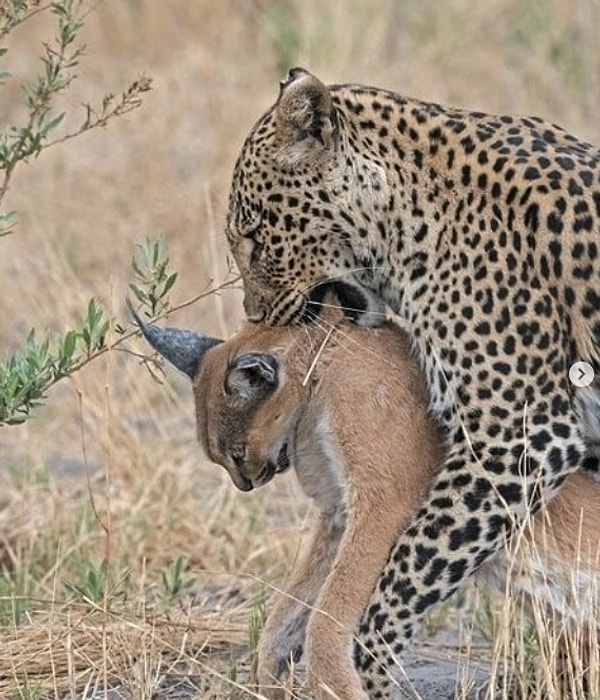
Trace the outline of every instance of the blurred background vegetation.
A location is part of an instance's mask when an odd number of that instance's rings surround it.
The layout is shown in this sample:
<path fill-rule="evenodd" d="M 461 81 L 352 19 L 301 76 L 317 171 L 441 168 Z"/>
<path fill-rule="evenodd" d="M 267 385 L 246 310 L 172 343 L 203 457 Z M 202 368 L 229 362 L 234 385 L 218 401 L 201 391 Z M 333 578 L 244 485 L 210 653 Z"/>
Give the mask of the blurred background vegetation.
<path fill-rule="evenodd" d="M 220 0 L 106 0 L 92 3 L 80 36 L 87 46 L 70 89 L 60 98 L 59 109 L 68 112 L 61 130 L 79 124 L 85 103 L 100 104 L 107 93 L 120 90 L 143 73 L 153 80 L 140 108 L 108 125 L 51 149 L 16 172 L 3 205 L 19 212 L 14 234 L 0 239 L 0 353 L 21 347 L 30 328 L 61 333 L 79 323 L 92 295 L 125 325 L 127 319 L 124 303 L 131 277 L 130 260 L 135 244 L 164 230 L 172 266 L 179 274 L 173 303 L 198 295 L 211 278 L 217 284 L 227 278 L 229 265 L 222 227 L 229 180 L 240 144 L 255 120 L 276 99 L 278 82 L 292 65 L 304 65 L 327 82 L 365 82 L 428 100 L 486 111 L 539 114 L 592 142 L 600 143 L 600 2 L 596 0 L 443 0 Z M 205 461 L 196 448 L 190 391 L 185 381 L 170 373 L 158 385 L 132 356 L 113 351 L 52 390 L 49 403 L 24 426 L 0 429 L 0 531 L 5 545 L 0 586 L 9 600 L 18 591 L 34 632 L 47 636 L 48 617 L 42 610 L 68 610 L 69 596 L 98 583 L 98 562 L 115 566 L 116 578 L 161 583 L 183 560 L 194 570 L 248 574 L 279 583 L 295 550 L 293 537 L 306 514 L 291 478 L 283 479 L 266 494 L 235 494 L 220 470 Z M 38 73 L 42 42 L 54 32 L 46 12 L 10 33 L 1 67 L 13 74 L 0 93 L 0 125 L 22 122 L 25 110 L 21 86 Z M 176 314 L 171 323 L 228 336 L 242 320 L 240 290 L 210 296 Z M 145 347 L 132 341 L 131 349 L 144 352 Z"/>

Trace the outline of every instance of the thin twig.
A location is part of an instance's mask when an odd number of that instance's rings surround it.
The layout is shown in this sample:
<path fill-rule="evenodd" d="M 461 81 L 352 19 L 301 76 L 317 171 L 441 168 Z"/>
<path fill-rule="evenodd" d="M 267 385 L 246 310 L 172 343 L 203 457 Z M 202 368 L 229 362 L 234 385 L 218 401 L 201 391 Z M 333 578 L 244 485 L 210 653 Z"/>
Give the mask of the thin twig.
<path fill-rule="evenodd" d="M 13 30 L 36 15 L 45 11 L 51 8 L 52 3 L 47 3 L 47 4 L 39 6 L 31 10 L 19 19 L 12 22 L 8 18 L 8 22 L 0 29 L 0 41 Z"/>
<path fill-rule="evenodd" d="M 203 291 L 191 298 L 164 311 L 150 322 L 154 323 L 163 320 L 181 309 L 186 308 L 194 304 L 200 300 L 215 293 L 232 288 L 241 278 L 238 276 L 233 279 L 225 282 L 216 287 L 212 287 L 207 291 Z M 90 362 L 109 351 L 117 350 L 127 340 L 141 332 L 138 328 L 121 335 L 114 343 L 105 346 L 93 352 L 83 360 L 69 368 L 69 374 L 59 376 L 49 387 L 54 385 L 58 381 L 78 371 Z M 210 286 L 212 280 L 206 285 Z"/>

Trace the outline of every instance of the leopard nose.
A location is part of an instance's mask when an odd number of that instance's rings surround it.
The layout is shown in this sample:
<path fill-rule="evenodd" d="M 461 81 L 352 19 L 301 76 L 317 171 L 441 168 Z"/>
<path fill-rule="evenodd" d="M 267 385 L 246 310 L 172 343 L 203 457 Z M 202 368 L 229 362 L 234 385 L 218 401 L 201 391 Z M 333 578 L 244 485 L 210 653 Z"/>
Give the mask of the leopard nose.
<path fill-rule="evenodd" d="M 266 316 L 266 312 L 263 306 L 254 301 L 246 295 L 244 299 L 244 309 L 248 320 L 252 323 L 259 323 L 263 321 Z"/>
<path fill-rule="evenodd" d="M 247 314 L 247 320 L 251 323 L 260 323 L 264 320 L 265 316 L 264 311 L 259 314 L 251 315 Z"/>

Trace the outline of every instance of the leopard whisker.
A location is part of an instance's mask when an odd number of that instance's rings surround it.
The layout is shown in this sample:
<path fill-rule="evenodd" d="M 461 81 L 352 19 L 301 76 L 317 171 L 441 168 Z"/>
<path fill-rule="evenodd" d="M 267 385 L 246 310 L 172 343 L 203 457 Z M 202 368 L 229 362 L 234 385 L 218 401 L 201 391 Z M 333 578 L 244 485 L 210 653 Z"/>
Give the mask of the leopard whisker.
<path fill-rule="evenodd" d="M 328 334 L 328 338 L 334 331 L 337 338 L 344 340 L 347 344 L 346 352 L 352 357 L 363 353 L 359 353 L 355 350 L 360 347 L 364 353 L 365 349 L 373 356 L 384 362 L 392 368 L 396 365 L 387 357 L 382 355 L 372 348 L 367 348 L 349 332 L 344 329 L 343 325 L 333 323 L 328 319 L 317 314 L 313 314 L 312 325 L 317 327 Z M 321 304 L 328 307 L 343 309 L 344 307 L 333 305 Z M 305 327 L 307 335 L 312 341 L 312 337 L 309 329 Z"/>
<path fill-rule="evenodd" d="M 345 305 L 337 304 L 332 304 L 323 302 L 313 301 L 312 304 L 313 306 L 317 306 L 325 308 L 337 309 L 342 311 L 359 312 L 363 309 L 358 308 Z M 372 311 L 371 313 L 378 316 L 387 317 L 387 312 L 380 312 Z"/>
<path fill-rule="evenodd" d="M 343 281 L 344 277 L 350 276 L 356 273 L 368 271 L 375 271 L 375 270 L 384 272 L 391 269 L 389 265 L 380 265 L 378 266 L 365 266 L 350 268 L 337 275 L 331 275 L 313 282 L 305 287 L 302 291 L 305 294 L 309 293 L 319 286 L 334 283 L 337 281 Z"/>

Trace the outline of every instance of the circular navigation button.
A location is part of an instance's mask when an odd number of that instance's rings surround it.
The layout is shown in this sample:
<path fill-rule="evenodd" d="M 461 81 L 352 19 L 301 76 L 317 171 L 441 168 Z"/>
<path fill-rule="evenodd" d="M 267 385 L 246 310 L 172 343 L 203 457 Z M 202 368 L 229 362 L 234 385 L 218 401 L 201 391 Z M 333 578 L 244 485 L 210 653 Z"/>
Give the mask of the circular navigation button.
<path fill-rule="evenodd" d="M 586 387 L 590 385 L 594 378 L 594 371 L 592 367 L 588 362 L 578 361 L 571 366 L 569 372 L 569 379 L 574 385 L 580 388 Z"/>

